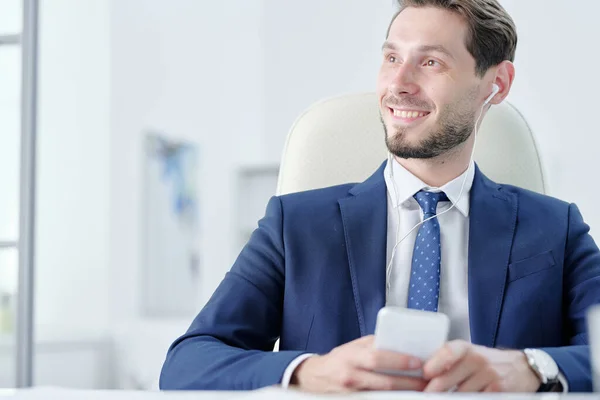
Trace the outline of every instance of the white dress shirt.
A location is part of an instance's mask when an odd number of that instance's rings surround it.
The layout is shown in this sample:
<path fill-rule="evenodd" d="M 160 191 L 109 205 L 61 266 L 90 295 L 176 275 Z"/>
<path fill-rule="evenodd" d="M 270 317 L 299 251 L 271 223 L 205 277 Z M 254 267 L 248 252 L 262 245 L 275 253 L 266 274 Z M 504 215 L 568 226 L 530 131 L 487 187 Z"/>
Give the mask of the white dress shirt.
<path fill-rule="evenodd" d="M 468 294 L 468 256 L 470 193 L 474 178 L 475 168 L 473 161 L 460 176 L 438 188 L 430 187 L 393 159 L 392 164 L 388 162 L 384 170 L 384 177 L 387 189 L 388 210 L 387 223 L 387 245 L 386 268 L 389 264 L 392 252 L 397 240 L 401 239 L 414 227 L 423 220 L 423 211 L 413 196 L 420 190 L 435 191 L 443 191 L 450 201 L 438 203 L 437 210 L 440 232 L 441 255 L 440 276 L 440 289 L 438 311 L 447 315 L 450 321 L 449 340 L 461 339 L 470 342 L 470 332 Z M 386 274 L 386 305 L 402 307 L 406 307 L 411 273 L 413 249 L 418 230 L 416 227 L 397 247 L 389 274 Z M 282 386 L 287 387 L 297 366 L 313 354 L 304 354 L 293 360 L 286 369 L 282 378 Z M 567 383 L 561 373 L 559 377 L 564 391 L 568 391 Z M 399 237 L 395 236 L 400 223 Z M 395 208 L 398 207 L 400 221 L 398 221 L 398 213 Z"/>
<path fill-rule="evenodd" d="M 443 191 L 450 201 L 438 203 L 437 210 L 440 232 L 441 255 L 440 276 L 440 287 L 438 311 L 447 315 L 450 320 L 449 340 L 459 339 L 470 341 L 470 330 L 468 310 L 468 256 L 470 192 L 474 176 L 474 163 L 458 177 L 439 188 L 428 186 L 394 160 L 392 164 L 387 163 L 384 173 L 388 197 L 387 259 L 386 266 L 390 264 L 390 258 L 396 241 L 402 239 L 409 231 L 423 220 L 423 211 L 413 195 L 422 190 L 436 192 Z M 397 247 L 387 281 L 386 305 L 403 307 L 407 307 L 407 302 L 412 263 L 412 255 L 418 228 L 415 228 Z M 398 192 L 396 197 L 390 169 L 393 166 L 393 178 Z M 400 224 L 400 236 L 396 237 L 398 225 Z M 460 194 L 464 179 L 463 195 Z M 400 220 L 399 222 L 396 207 L 398 207 Z"/>

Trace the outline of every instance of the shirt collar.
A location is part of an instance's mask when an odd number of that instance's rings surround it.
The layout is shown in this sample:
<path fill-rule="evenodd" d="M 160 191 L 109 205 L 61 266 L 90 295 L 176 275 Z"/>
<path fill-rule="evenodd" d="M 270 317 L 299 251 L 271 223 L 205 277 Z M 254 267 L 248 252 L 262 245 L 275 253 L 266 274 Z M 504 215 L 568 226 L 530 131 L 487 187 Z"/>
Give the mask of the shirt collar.
<path fill-rule="evenodd" d="M 443 191 L 454 205 L 465 217 L 469 217 L 470 201 L 470 192 L 473 182 L 475 170 L 474 162 L 470 163 L 466 171 L 441 187 L 435 188 L 427 185 L 396 161 L 395 158 L 391 157 L 392 163 L 388 161 L 384 170 L 384 177 L 389 195 L 391 199 L 391 203 L 395 209 L 399 205 L 404 208 L 420 207 L 412 196 L 421 190 L 425 190 L 435 192 Z M 393 177 L 398 194 L 394 193 L 394 187 L 392 183 L 391 168 L 393 168 Z M 466 178 L 462 195 L 459 200 L 461 188 L 466 174 Z"/>

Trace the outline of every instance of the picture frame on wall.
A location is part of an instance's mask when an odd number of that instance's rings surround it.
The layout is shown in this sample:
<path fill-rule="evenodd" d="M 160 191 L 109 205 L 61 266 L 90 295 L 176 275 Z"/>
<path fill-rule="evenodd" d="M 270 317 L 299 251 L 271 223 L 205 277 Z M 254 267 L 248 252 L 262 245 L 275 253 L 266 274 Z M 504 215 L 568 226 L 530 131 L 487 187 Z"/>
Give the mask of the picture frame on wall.
<path fill-rule="evenodd" d="M 187 317 L 197 312 L 199 294 L 201 281 L 199 220 L 198 181 L 199 150 L 196 144 L 173 139 L 162 133 L 150 132 L 144 135 L 144 191 L 142 199 L 142 236 L 143 240 L 142 273 L 142 314 L 146 317 L 164 318 Z"/>

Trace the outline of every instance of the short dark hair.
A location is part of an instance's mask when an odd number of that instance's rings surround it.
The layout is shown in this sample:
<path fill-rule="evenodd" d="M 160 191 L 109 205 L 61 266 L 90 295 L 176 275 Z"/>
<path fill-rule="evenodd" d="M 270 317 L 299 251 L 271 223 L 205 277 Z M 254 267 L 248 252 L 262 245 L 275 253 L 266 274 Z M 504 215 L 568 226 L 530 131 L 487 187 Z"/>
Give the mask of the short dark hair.
<path fill-rule="evenodd" d="M 388 36 L 393 22 L 402 11 L 409 7 L 434 7 L 447 10 L 456 13 L 464 18 L 468 25 L 468 31 L 466 39 L 466 47 L 476 62 L 476 73 L 482 77 L 490 67 L 495 66 L 506 60 L 514 61 L 517 42 L 517 34 L 514 22 L 510 16 L 497 0 L 398 0 L 400 9 L 394 16 L 386 35 Z"/>

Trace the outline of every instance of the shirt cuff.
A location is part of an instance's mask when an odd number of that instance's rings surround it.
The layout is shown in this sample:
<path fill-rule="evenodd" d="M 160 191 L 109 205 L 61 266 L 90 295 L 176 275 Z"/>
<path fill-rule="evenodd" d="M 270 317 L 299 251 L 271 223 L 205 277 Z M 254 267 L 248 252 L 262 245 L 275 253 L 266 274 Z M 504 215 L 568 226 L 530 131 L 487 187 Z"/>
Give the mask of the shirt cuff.
<path fill-rule="evenodd" d="M 288 388 L 293 374 L 296 368 L 305 360 L 315 355 L 316 354 L 309 353 L 307 354 L 303 354 L 299 356 L 292 360 L 285 370 L 282 379 L 281 384 L 282 388 L 286 389 Z"/>
<path fill-rule="evenodd" d="M 562 386 L 562 393 L 567 393 L 569 392 L 568 383 L 562 372 L 559 372 L 558 379 L 560 383 Z"/>

